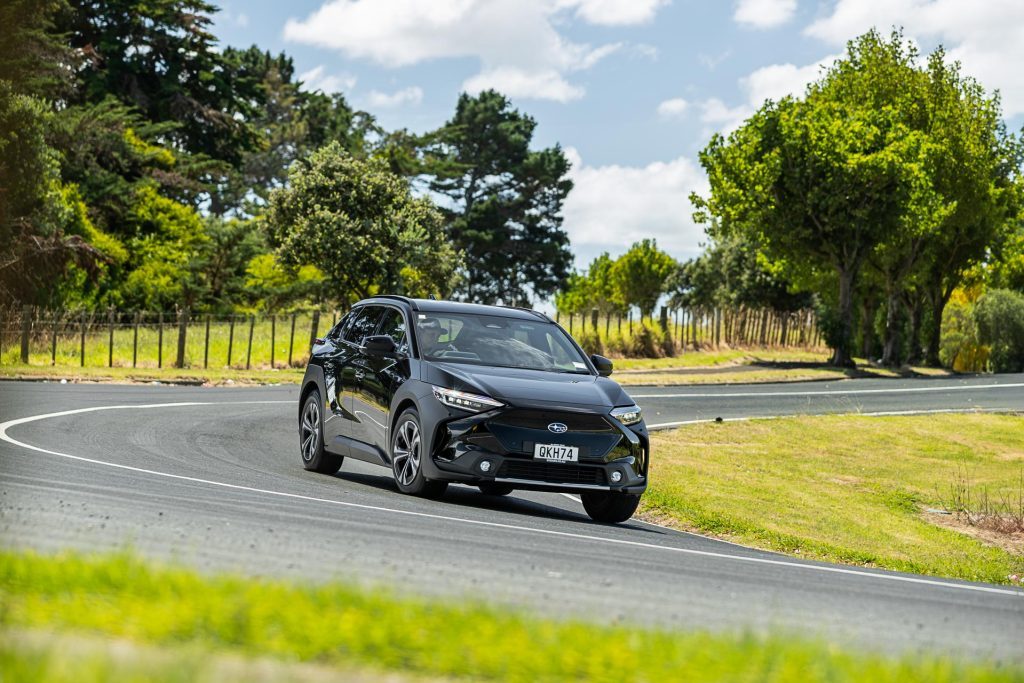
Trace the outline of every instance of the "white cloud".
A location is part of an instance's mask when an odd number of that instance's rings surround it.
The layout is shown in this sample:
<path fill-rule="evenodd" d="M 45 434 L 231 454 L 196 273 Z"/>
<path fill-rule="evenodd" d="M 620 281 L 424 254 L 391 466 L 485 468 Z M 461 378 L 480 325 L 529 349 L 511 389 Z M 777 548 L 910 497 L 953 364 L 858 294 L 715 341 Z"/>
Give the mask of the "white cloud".
<path fill-rule="evenodd" d="M 435 59 L 472 58 L 479 60 L 480 70 L 463 85 L 470 90 L 507 84 L 517 89 L 516 96 L 565 101 L 581 97 L 584 89 L 568 81 L 568 74 L 589 68 L 622 46 L 619 42 L 595 46 L 570 41 L 555 29 L 560 16 L 570 9 L 587 22 L 609 24 L 636 23 L 652 16 L 662 1 L 590 0 L 395 0 L 329 0 L 303 20 L 289 18 L 283 31 L 287 40 L 339 50 L 349 58 L 367 59 L 393 69 Z"/>
<path fill-rule="evenodd" d="M 1024 28 L 1024 3 L 1019 0 L 987 0 L 983 2 L 961 2 L 951 0 L 838 0 L 831 14 L 814 22 L 805 29 L 806 34 L 839 46 L 874 26 L 885 34 L 894 26 L 905 28 L 906 35 L 920 39 L 927 38 L 946 45 L 950 60 L 960 60 L 965 74 L 976 78 L 989 91 L 1000 89 L 1006 116 L 1024 113 Z"/>
<path fill-rule="evenodd" d="M 741 104 L 730 108 L 721 100 L 717 98 L 711 98 L 701 103 L 701 121 L 710 126 L 703 132 L 708 133 L 715 131 L 727 134 L 740 126 L 744 120 L 754 112 L 754 108 L 746 104 Z"/>
<path fill-rule="evenodd" d="M 829 55 L 814 63 L 800 67 L 790 63 L 770 65 L 756 70 L 739 81 L 748 94 L 748 104 L 755 108 L 760 107 L 766 99 L 778 100 L 790 95 L 797 97 L 802 96 L 807 86 L 823 74 L 823 70 L 831 65 L 840 55 Z"/>
<path fill-rule="evenodd" d="M 326 73 L 326 66 L 319 65 L 299 75 L 298 79 L 302 84 L 302 89 L 308 92 L 321 91 L 327 93 L 343 92 L 353 89 L 357 81 L 356 77 L 349 74 L 334 75 Z"/>
<path fill-rule="evenodd" d="M 659 104 L 657 108 L 657 112 L 660 117 L 666 119 L 681 118 L 688 108 L 688 104 L 686 100 L 682 98 L 673 98 L 664 101 Z"/>
<path fill-rule="evenodd" d="M 484 71 L 466 80 L 461 87 L 467 92 L 474 93 L 491 88 L 511 97 L 554 100 L 563 103 L 581 98 L 584 94 L 584 88 L 572 85 L 555 70 L 548 70 L 537 72 L 530 72 L 511 67 L 502 67 L 496 69 Z"/>
<path fill-rule="evenodd" d="M 619 25 L 632 25 L 646 23 L 652 20 L 660 7 L 668 4 L 668 0 L 559 0 L 557 4 L 558 8 L 575 8 L 575 14 L 589 23 L 608 26 Z"/>
<path fill-rule="evenodd" d="M 421 88 L 414 86 L 399 90 L 389 94 L 374 90 L 369 93 L 367 97 L 368 104 L 372 107 L 377 108 L 394 108 L 408 104 L 417 105 L 422 101 L 423 96 L 423 92 Z"/>
<path fill-rule="evenodd" d="M 239 13 L 235 18 L 236 24 L 241 27 L 247 27 L 249 23 L 249 18 L 247 14 L 243 13 Z"/>
<path fill-rule="evenodd" d="M 605 250 L 615 254 L 625 252 L 632 243 L 645 238 L 656 238 L 659 246 L 678 258 L 685 259 L 700 253 L 700 242 L 705 239 L 703 228 L 693 222 L 689 195 L 691 191 L 707 192 L 706 174 L 694 163 L 684 156 L 668 162 L 657 162 L 641 167 L 619 166 L 586 166 L 576 149 L 567 147 L 566 153 L 572 164 L 570 175 L 575 185 L 564 206 L 564 226 L 580 259 L 577 265 L 583 267 L 590 258 Z"/>
<path fill-rule="evenodd" d="M 736 22 L 760 29 L 765 29 L 780 26 L 791 19 L 796 9 L 796 0 L 739 0 L 733 17 Z"/>
<path fill-rule="evenodd" d="M 737 128 L 769 99 L 777 101 L 789 95 L 797 97 L 802 96 L 808 84 L 820 77 L 823 69 L 828 67 L 837 59 L 839 55 L 829 55 L 809 65 L 777 64 L 760 68 L 739 80 L 740 87 L 747 95 L 746 102 L 730 107 L 719 98 L 711 98 L 700 103 L 701 121 L 709 126 L 702 132 L 706 135 L 716 131 L 727 134 Z"/>

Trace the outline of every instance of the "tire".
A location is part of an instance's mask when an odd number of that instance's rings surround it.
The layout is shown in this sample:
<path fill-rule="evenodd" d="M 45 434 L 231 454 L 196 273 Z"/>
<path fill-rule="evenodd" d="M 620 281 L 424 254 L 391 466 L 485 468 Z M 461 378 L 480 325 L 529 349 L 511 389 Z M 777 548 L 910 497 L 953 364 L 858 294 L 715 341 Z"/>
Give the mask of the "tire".
<path fill-rule="evenodd" d="M 429 498 L 439 498 L 444 494 L 448 486 L 447 482 L 427 480 L 424 475 L 422 465 L 423 456 L 421 434 L 417 410 L 410 408 L 402 413 L 395 424 L 391 440 L 391 452 L 392 470 L 397 487 L 403 493 Z"/>
<path fill-rule="evenodd" d="M 630 519 L 638 507 L 640 500 L 640 495 L 616 493 L 606 493 L 586 492 L 581 494 L 581 500 L 586 511 L 593 521 L 604 523 L 620 523 Z"/>
<path fill-rule="evenodd" d="M 490 496 L 505 496 L 513 492 L 514 488 L 510 485 L 497 483 L 488 483 L 480 483 L 478 486 L 482 494 Z"/>
<path fill-rule="evenodd" d="M 322 412 L 318 392 L 314 391 L 308 394 L 303 404 L 299 420 L 299 432 L 300 454 L 304 468 L 308 470 L 323 474 L 335 474 L 341 467 L 344 460 L 343 456 L 328 453 L 324 449 Z"/>

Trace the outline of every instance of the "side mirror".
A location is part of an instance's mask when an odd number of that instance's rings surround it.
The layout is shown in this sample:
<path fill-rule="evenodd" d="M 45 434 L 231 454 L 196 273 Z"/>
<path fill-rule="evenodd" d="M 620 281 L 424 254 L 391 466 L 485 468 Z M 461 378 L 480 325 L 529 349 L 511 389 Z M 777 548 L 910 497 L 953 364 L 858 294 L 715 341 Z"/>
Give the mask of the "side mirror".
<path fill-rule="evenodd" d="M 613 366 L 612 361 L 600 355 L 594 354 L 589 358 L 597 370 L 599 375 L 603 377 L 606 377 L 612 374 Z"/>
<path fill-rule="evenodd" d="M 394 354 L 397 350 L 396 344 L 390 336 L 384 335 L 375 335 L 363 338 L 361 350 L 368 355 L 382 357 Z"/>

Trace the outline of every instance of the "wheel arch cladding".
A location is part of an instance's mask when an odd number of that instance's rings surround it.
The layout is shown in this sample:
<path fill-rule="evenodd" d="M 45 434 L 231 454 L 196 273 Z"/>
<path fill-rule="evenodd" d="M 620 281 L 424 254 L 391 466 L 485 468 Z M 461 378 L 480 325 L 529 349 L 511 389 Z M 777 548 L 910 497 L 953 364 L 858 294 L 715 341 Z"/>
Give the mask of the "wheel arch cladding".
<path fill-rule="evenodd" d="M 418 411 L 418 407 L 414 400 L 410 397 L 405 397 L 398 403 L 392 412 L 391 415 L 389 427 L 389 439 L 399 418 L 407 409 L 411 408 Z"/>
<path fill-rule="evenodd" d="M 299 415 L 301 420 L 301 412 L 310 393 L 319 392 L 319 387 L 315 380 L 310 380 L 304 385 L 300 394 L 299 407 Z"/>

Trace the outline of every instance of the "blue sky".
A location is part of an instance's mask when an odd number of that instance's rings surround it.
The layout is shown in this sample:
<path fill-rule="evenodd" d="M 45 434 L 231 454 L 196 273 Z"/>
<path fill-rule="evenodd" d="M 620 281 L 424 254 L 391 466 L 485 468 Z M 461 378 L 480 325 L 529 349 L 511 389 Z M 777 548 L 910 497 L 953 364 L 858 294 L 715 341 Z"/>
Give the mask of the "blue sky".
<path fill-rule="evenodd" d="M 600 252 L 622 253 L 635 240 L 652 236 L 677 259 L 699 254 L 703 231 L 692 222 L 688 195 L 707 186 L 696 156 L 714 131 L 729 131 L 765 99 L 800 92 L 818 71 L 818 65 L 840 54 L 846 41 L 874 25 L 885 32 L 896 24 L 926 52 L 941 44 L 990 90 L 1000 88 L 1008 127 L 1019 132 L 1024 120 L 1024 3 L 1019 0 L 844 0 L 738 0 L 731 2 L 698 2 L 689 0 L 430 0 L 223 0 L 213 28 L 223 44 L 243 47 L 251 44 L 291 54 L 310 87 L 343 92 L 352 105 L 373 113 L 383 126 L 420 132 L 437 127 L 451 116 L 458 93 L 492 86 L 510 95 L 515 105 L 538 120 L 535 142 L 539 147 L 560 143 L 573 161 L 576 186 L 565 207 L 565 225 L 581 268 Z"/>

